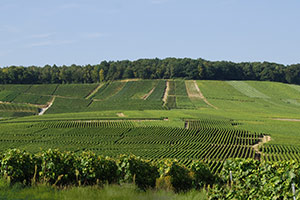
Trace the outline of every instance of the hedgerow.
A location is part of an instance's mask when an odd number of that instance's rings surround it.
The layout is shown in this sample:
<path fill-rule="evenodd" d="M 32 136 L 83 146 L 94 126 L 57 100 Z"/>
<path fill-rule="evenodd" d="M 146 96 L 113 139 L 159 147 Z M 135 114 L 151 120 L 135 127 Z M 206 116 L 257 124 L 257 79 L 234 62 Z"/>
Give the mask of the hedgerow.
<path fill-rule="evenodd" d="M 27 152 L 16 149 L 12 149 L 0 155 L 0 172 L 1 176 L 12 184 L 19 182 L 28 185 L 38 182 L 59 186 L 78 185 L 99 185 L 117 183 L 135 183 L 142 191 L 153 187 L 172 189 L 176 192 L 184 192 L 194 188 L 195 189 L 207 188 L 209 199 L 290 199 L 294 197 L 299 198 L 300 196 L 298 189 L 300 182 L 300 163 L 295 161 L 267 162 L 262 162 L 251 159 L 230 159 L 225 162 L 220 174 L 216 175 L 212 174 L 206 165 L 200 161 L 193 161 L 189 168 L 179 163 L 175 160 L 161 160 L 158 162 L 148 161 L 132 155 L 128 156 L 124 155 L 114 158 L 99 156 L 91 152 L 85 152 L 78 154 L 71 152 L 62 152 L 50 149 L 36 154 L 31 154 Z"/>
<path fill-rule="evenodd" d="M 117 183 L 135 183 L 140 189 L 144 190 L 155 187 L 158 178 L 170 177 L 171 181 L 171 187 L 177 192 L 186 191 L 193 188 L 193 182 L 199 182 L 199 176 L 194 180 L 193 174 L 191 170 L 180 164 L 175 161 L 168 160 L 157 163 L 142 159 L 132 155 L 122 155 L 116 158 L 112 158 L 100 156 L 92 152 L 82 152 L 80 155 L 72 152 L 62 152 L 50 149 L 36 154 L 32 154 L 17 149 L 13 149 L 6 152 L 0 156 L 1 160 L 0 173 L 2 177 L 10 181 L 12 184 L 18 182 L 29 184 L 39 182 L 58 186 L 77 185 L 99 185 Z"/>

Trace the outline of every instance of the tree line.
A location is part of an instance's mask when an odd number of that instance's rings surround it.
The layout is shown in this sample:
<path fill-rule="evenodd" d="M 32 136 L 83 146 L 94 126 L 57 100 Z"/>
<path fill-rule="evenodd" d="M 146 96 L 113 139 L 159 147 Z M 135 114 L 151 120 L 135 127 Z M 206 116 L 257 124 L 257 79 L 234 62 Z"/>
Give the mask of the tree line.
<path fill-rule="evenodd" d="M 156 58 L 154 59 L 141 59 L 134 61 L 125 60 L 121 61 L 103 61 L 99 64 L 93 65 L 87 65 L 55 66 L 45 65 L 44 67 L 34 66 L 25 67 L 21 66 L 12 66 L 0 68 L 0 84 L 33 84 L 66 83 L 94 83 L 104 81 L 133 78 L 150 79 L 167 79 L 178 78 L 202 80 L 247 80 L 270 81 L 282 82 L 287 83 L 300 84 L 300 64 L 286 65 L 268 62 L 247 62 L 237 63 L 225 61 L 209 61 L 202 59 L 178 58 L 170 58 L 160 59 Z"/>

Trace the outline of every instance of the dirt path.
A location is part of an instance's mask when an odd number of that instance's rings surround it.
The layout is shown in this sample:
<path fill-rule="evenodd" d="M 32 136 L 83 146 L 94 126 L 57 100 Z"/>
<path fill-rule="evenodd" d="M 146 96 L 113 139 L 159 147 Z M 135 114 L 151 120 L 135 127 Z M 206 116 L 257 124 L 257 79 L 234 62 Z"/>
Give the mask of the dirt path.
<path fill-rule="evenodd" d="M 166 87 L 165 92 L 163 98 L 164 105 L 166 105 L 167 101 L 167 99 L 169 92 L 169 81 L 166 82 Z"/>
<path fill-rule="evenodd" d="M 267 135 L 264 135 L 264 136 L 261 141 L 251 147 L 255 150 L 255 159 L 261 160 L 260 159 L 262 153 L 263 152 L 259 151 L 259 147 L 268 142 L 271 141 L 271 137 Z"/>
<path fill-rule="evenodd" d="M 52 99 L 46 107 L 42 108 L 39 114 L 37 115 L 42 115 L 52 106 L 55 99 L 55 97 L 52 98 Z"/>
<path fill-rule="evenodd" d="M 137 79 L 139 78 L 135 79 L 128 79 L 120 80 L 120 82 L 125 82 L 134 81 L 138 81 L 142 79 Z"/>
<path fill-rule="evenodd" d="M 151 91 L 142 97 L 143 100 L 145 100 L 152 94 L 156 87 L 154 87 Z"/>
<path fill-rule="evenodd" d="M 199 94 L 193 94 L 192 98 L 193 97 L 197 97 L 196 96 L 201 99 L 208 105 L 214 108 L 215 109 L 219 109 L 217 107 L 208 102 L 209 101 L 205 98 L 197 84 L 195 80 L 193 81 L 194 83 L 194 85 L 198 93 Z"/>
<path fill-rule="evenodd" d="M 117 116 L 120 117 L 125 117 L 125 114 L 123 113 L 117 113 Z"/>
<path fill-rule="evenodd" d="M 278 118 L 273 118 L 272 120 L 286 121 L 300 122 L 300 119 L 292 119 Z"/>
<path fill-rule="evenodd" d="M 89 99 L 90 98 L 95 94 L 97 93 L 100 88 L 104 85 L 104 83 L 100 83 L 92 92 L 91 90 L 91 93 L 85 97 L 85 99 Z"/>

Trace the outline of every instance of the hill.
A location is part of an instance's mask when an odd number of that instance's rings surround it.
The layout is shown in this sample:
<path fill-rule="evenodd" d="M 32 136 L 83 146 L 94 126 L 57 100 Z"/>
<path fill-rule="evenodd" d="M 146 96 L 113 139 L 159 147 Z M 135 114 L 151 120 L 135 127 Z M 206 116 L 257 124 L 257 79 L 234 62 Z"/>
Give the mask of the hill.
<path fill-rule="evenodd" d="M 1 85 L 0 98 L 0 114 L 2 118 L 0 122 L 0 135 L 1 151 L 10 148 L 19 148 L 35 152 L 42 149 L 53 148 L 76 151 L 91 150 L 100 154 L 114 156 L 124 153 L 130 153 L 150 159 L 155 160 L 162 158 L 175 158 L 188 165 L 193 160 L 197 159 L 206 160 L 215 171 L 220 170 L 220 163 L 229 157 L 254 158 L 264 160 L 278 160 L 299 159 L 300 153 L 299 119 L 300 103 L 300 86 L 273 82 L 243 81 L 200 81 L 173 79 L 167 80 L 149 80 L 131 79 L 95 84 L 54 84 L 32 85 Z M 46 112 L 43 116 L 36 116 L 42 109 Z"/>

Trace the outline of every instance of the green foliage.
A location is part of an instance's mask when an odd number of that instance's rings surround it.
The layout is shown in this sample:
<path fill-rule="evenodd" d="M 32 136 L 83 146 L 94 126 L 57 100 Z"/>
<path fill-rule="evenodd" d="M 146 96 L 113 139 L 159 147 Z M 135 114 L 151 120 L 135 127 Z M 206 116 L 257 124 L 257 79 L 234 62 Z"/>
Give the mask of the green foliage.
<path fill-rule="evenodd" d="M 93 98 L 95 100 L 89 107 L 89 111 L 104 110 L 121 110 L 125 108 L 129 110 L 145 110 L 162 109 L 162 97 L 164 91 L 162 85 L 158 81 L 140 80 L 135 81 L 116 81 L 109 84 L 104 87 L 100 88 Z M 148 99 L 149 93 L 153 90 Z M 151 95 L 154 91 L 154 96 Z"/>
<path fill-rule="evenodd" d="M 149 101 L 159 101 L 161 102 L 163 97 L 166 86 L 166 81 L 162 80 L 159 80 L 154 90 L 151 94 L 147 99 Z"/>
<path fill-rule="evenodd" d="M 53 95 L 53 94 L 59 85 L 55 84 L 35 84 L 37 85 L 32 85 L 26 92 L 26 93 L 42 95 Z M 20 91 L 23 92 L 25 91 Z"/>
<path fill-rule="evenodd" d="M 247 62 L 237 63 L 222 61 L 218 61 L 214 62 L 201 59 L 179 58 L 156 59 L 141 59 L 134 61 L 122 60 L 124 61 L 104 61 L 96 65 L 85 65 L 87 66 L 72 65 L 68 67 L 64 65 L 59 67 L 55 65 L 42 67 L 33 66 L 29 67 L 15 66 L 7 67 L 0 69 L 0 84 L 21 84 L 58 83 L 94 83 L 99 82 L 101 69 L 103 72 L 103 79 L 107 81 L 128 78 L 157 79 L 183 78 L 188 79 L 217 80 L 251 80 L 272 81 L 300 84 L 300 64 L 285 66 L 280 64 L 265 62 Z"/>
<path fill-rule="evenodd" d="M 145 192 L 142 192 L 136 189 L 135 185 L 131 184 L 119 185 L 105 185 L 100 187 L 92 186 L 79 187 L 77 186 L 71 186 L 61 189 L 54 188 L 50 186 L 44 185 L 40 185 L 28 187 L 21 187 L 16 185 L 12 187 L 3 183 L 2 185 L 2 180 L 0 180 L 0 199 L 3 200 L 56 200 L 96 200 L 124 200 L 143 199 L 154 200 L 158 199 L 179 200 L 203 200 L 207 199 L 205 191 L 197 191 L 193 190 L 187 193 L 177 194 L 171 191 L 157 190 L 149 190 Z"/>
<path fill-rule="evenodd" d="M 99 81 L 102 82 L 103 82 L 105 77 L 104 76 L 104 71 L 102 68 L 99 72 Z"/>
<path fill-rule="evenodd" d="M 191 165 L 191 170 L 193 173 L 193 184 L 196 189 L 199 189 L 206 185 L 211 185 L 215 183 L 216 179 L 215 174 L 214 176 L 208 166 L 204 163 L 200 161 L 194 161 Z"/>
<path fill-rule="evenodd" d="M 119 179 L 119 174 L 118 167 L 115 161 L 108 158 L 98 156 L 95 154 L 91 152 L 84 152 L 80 155 L 79 156 L 79 160 L 76 167 L 78 171 L 78 174 L 80 182 L 81 183 L 85 185 L 89 185 L 102 184 L 109 183 L 109 184 L 113 183 L 117 183 Z"/>
<path fill-rule="evenodd" d="M 60 84 L 56 90 L 55 89 L 54 95 L 70 97 L 82 98 L 86 97 L 89 93 L 91 93 L 93 89 L 94 89 L 99 85 L 95 84 Z"/>
<path fill-rule="evenodd" d="M 36 104 L 43 105 L 50 101 L 51 99 L 51 97 L 49 96 L 44 96 L 32 94 L 31 94 L 24 93 L 19 95 L 12 101 L 15 103 L 25 103 Z"/>
<path fill-rule="evenodd" d="M 48 114 L 58 113 L 73 112 L 81 112 L 86 111 L 88 107 L 91 103 L 92 102 L 91 100 L 81 99 L 72 99 L 56 97 L 52 106 L 45 112 Z"/>
<path fill-rule="evenodd" d="M 123 88 L 126 83 L 127 82 L 114 81 L 116 82 L 109 83 L 98 90 L 99 91 L 95 94 L 94 99 L 105 100 L 109 98 L 117 93 Z"/>
<path fill-rule="evenodd" d="M 0 101 L 7 102 L 12 102 L 20 93 L 18 92 L 6 90 L 2 90 L 4 91 L 0 91 Z"/>
<path fill-rule="evenodd" d="M 134 156 L 124 156 L 124 155 L 119 158 L 119 168 L 121 172 L 121 176 L 123 181 L 128 182 L 134 182 L 140 189 L 145 190 L 149 188 L 154 188 L 156 183 L 156 179 L 159 177 L 158 168 L 149 162 L 146 161 Z"/>
<path fill-rule="evenodd" d="M 31 183 L 31 179 L 34 177 L 36 161 L 31 154 L 27 153 L 27 152 L 16 149 L 12 149 L 7 151 L 3 154 L 3 155 L 1 159 L 0 172 L 1 176 L 3 176 L 12 183 L 20 182 L 22 183 L 29 184 Z"/>
<path fill-rule="evenodd" d="M 293 182 L 295 184 L 295 188 L 299 188 L 300 174 L 300 166 L 298 162 L 291 161 L 275 162 L 261 162 L 250 159 L 245 160 L 243 159 L 227 160 L 224 165 L 224 169 L 221 174 L 222 179 L 223 178 L 224 182 L 228 182 L 229 178 L 230 170 L 232 174 L 232 178 L 233 182 L 229 186 L 226 184 L 222 186 L 215 186 L 209 191 L 209 195 L 210 199 L 291 199 L 293 196 L 291 186 Z"/>
<path fill-rule="evenodd" d="M 24 104 L 7 103 L 0 103 L 0 112 L 23 112 L 34 113 L 38 113 L 38 109 L 37 107 Z"/>
<path fill-rule="evenodd" d="M 63 153 L 57 150 L 53 150 L 49 149 L 49 150 L 42 152 L 39 156 L 40 162 L 41 162 L 40 166 L 39 177 L 42 182 L 44 182 L 57 185 L 63 185 L 76 183 L 75 180 L 76 172 L 76 168 L 77 156 L 73 153 L 69 152 L 65 152 Z"/>
<path fill-rule="evenodd" d="M 176 193 L 177 192 L 185 192 L 191 189 L 193 185 L 193 180 L 189 170 L 183 166 L 176 162 L 173 162 L 168 173 L 166 174 L 169 175 L 171 178 L 171 183 Z"/>

